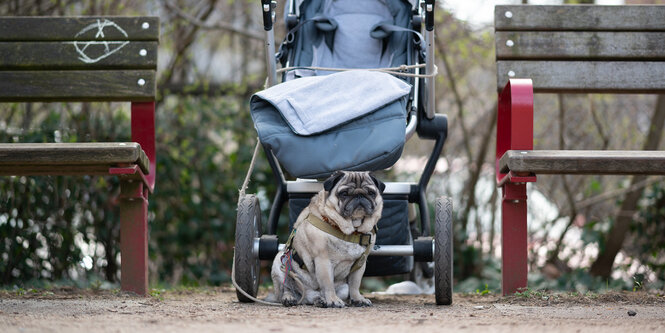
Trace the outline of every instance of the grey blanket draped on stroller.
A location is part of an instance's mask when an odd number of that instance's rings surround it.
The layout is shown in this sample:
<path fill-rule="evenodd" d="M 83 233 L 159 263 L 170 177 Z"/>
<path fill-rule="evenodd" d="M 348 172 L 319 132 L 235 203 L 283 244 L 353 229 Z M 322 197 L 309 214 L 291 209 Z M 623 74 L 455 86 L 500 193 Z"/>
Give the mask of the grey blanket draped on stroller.
<path fill-rule="evenodd" d="M 271 149 L 283 166 L 292 176 L 313 178 L 325 176 L 335 170 L 376 170 L 391 166 L 401 156 L 406 120 L 405 105 L 411 86 L 407 83 L 388 74 L 368 71 L 351 71 L 321 76 L 313 76 L 285 82 L 255 94 L 251 99 L 252 116 L 261 142 Z"/>

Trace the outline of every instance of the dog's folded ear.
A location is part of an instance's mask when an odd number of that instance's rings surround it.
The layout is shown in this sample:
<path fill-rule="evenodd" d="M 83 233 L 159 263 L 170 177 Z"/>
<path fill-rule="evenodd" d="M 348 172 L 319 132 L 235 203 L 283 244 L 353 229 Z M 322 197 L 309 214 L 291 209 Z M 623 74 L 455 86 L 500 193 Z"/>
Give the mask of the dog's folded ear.
<path fill-rule="evenodd" d="M 344 175 L 345 174 L 341 171 L 335 171 L 329 178 L 325 180 L 323 184 L 324 188 L 325 191 L 330 192 L 334 187 L 341 179 Z"/>
<path fill-rule="evenodd" d="M 386 185 L 381 181 L 377 179 L 377 178 L 370 174 L 370 176 L 373 181 L 379 190 L 381 194 L 382 193 L 383 193 L 385 189 Z"/>

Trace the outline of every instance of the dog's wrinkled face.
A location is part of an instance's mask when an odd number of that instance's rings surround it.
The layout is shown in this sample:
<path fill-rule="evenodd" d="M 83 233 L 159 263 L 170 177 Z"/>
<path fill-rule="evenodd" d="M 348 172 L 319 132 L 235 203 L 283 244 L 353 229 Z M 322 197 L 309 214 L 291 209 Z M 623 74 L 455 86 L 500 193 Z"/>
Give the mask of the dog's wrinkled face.
<path fill-rule="evenodd" d="M 373 216 L 381 213 L 382 205 L 381 193 L 385 187 L 383 183 L 375 178 L 367 172 L 357 172 L 341 171 L 333 174 L 329 179 L 324 182 L 324 188 L 329 194 L 329 199 L 334 205 L 336 210 L 343 218 L 352 222 L 354 228 L 358 228 L 365 217 Z"/>

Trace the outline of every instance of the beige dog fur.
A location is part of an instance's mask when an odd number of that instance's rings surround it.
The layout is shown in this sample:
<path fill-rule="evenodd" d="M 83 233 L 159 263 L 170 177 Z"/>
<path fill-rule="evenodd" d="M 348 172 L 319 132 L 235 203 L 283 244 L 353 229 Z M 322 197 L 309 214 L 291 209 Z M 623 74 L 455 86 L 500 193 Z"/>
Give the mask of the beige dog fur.
<path fill-rule="evenodd" d="M 374 246 L 377 236 L 372 232 L 381 215 L 383 204 L 381 193 L 385 185 L 366 172 L 336 172 L 324 184 L 324 189 L 314 196 L 308 206 L 302 211 L 294 225 L 296 231 L 292 241 L 292 247 L 301 257 L 305 265 L 306 271 L 293 261 L 287 278 L 281 260 L 284 251 L 280 251 L 274 260 L 271 273 L 274 286 L 274 294 L 269 298 L 275 301 L 279 301 L 286 306 L 296 305 L 302 302 L 322 307 L 344 307 L 347 299 L 352 306 L 371 306 L 371 301 L 362 296 L 359 291 L 361 280 L 366 267 L 365 261 L 357 271 L 350 272 L 354 262 L 365 254 L 366 247 L 345 241 L 323 231 L 310 223 L 307 218 L 310 214 L 336 227 L 347 235 L 355 233 L 372 233 L 370 246 Z"/>

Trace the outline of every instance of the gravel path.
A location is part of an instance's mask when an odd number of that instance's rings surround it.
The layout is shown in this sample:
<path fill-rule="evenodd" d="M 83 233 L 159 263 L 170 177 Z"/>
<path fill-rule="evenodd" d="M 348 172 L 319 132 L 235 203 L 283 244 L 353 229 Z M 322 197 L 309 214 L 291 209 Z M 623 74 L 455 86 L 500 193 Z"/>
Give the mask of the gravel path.
<path fill-rule="evenodd" d="M 647 293 L 616 293 L 582 296 L 537 293 L 528 297 L 507 297 L 471 295 L 455 295 L 454 304 L 449 307 L 436 307 L 432 295 L 405 296 L 385 295 L 368 295 L 375 305 L 370 308 L 322 309 L 306 306 L 288 308 L 238 303 L 233 290 L 228 287 L 209 290 L 169 291 L 157 296 L 144 298 L 110 292 L 72 291 L 36 291 L 20 295 L 10 292 L 0 292 L 0 332 L 87 332 L 91 331 L 112 332 L 238 332 L 308 332 L 323 331 L 332 333 L 353 331 L 390 333 L 420 331 L 424 332 L 453 331 L 513 332 L 520 331 L 543 332 L 665 332 L 665 297 Z M 636 316 L 629 316 L 628 311 L 636 311 Z"/>

